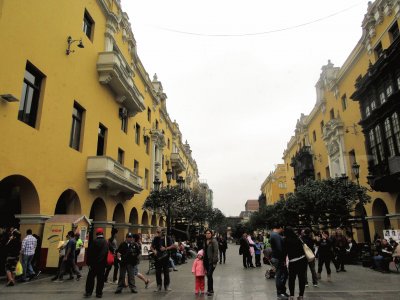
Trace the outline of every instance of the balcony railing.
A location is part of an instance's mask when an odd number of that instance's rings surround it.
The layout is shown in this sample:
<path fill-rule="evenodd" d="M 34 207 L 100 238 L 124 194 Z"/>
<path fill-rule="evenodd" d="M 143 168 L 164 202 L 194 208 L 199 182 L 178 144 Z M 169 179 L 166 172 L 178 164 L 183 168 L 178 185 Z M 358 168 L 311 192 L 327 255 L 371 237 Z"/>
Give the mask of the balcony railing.
<path fill-rule="evenodd" d="M 120 193 L 126 194 L 129 198 L 136 194 L 140 193 L 143 189 L 142 184 L 142 178 L 136 175 L 130 170 L 126 168 L 112 158 L 105 156 L 95 156 L 93 157 L 88 157 L 87 166 L 86 177 L 89 183 L 89 189 L 94 190 L 99 189 L 103 187 L 106 188 L 111 195 L 117 195 Z"/>
<path fill-rule="evenodd" d="M 114 51 L 104 52 L 99 53 L 97 64 L 97 69 L 99 76 L 99 82 L 104 85 L 108 86 L 113 92 L 116 95 L 115 100 L 127 109 L 130 116 L 134 116 L 136 113 L 144 111 L 145 107 L 143 97 L 138 90 L 134 83 L 133 78 L 132 80 L 133 75 L 128 64 L 121 55 Z"/>
<path fill-rule="evenodd" d="M 180 154 L 176 152 L 177 153 L 171 153 L 171 165 L 173 169 L 175 169 L 177 173 L 179 173 L 185 170 L 185 164 L 183 159 Z"/>

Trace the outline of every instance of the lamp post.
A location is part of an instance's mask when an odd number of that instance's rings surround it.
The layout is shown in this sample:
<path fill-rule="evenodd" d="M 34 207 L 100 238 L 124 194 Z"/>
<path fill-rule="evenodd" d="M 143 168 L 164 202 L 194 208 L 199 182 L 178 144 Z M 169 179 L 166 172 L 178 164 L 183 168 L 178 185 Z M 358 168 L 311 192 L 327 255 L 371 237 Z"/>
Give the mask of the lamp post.
<path fill-rule="evenodd" d="M 360 177 L 359 171 L 360 165 L 355 161 L 352 165 L 352 171 L 355 176 L 357 181 L 357 185 L 359 189 L 358 191 L 359 193 L 359 201 L 361 205 L 361 216 L 363 231 L 364 238 L 364 242 L 369 243 L 371 242 L 369 233 L 368 226 L 367 222 L 365 218 L 365 214 L 364 205 L 361 196 L 361 187 L 359 181 L 359 175 Z"/>

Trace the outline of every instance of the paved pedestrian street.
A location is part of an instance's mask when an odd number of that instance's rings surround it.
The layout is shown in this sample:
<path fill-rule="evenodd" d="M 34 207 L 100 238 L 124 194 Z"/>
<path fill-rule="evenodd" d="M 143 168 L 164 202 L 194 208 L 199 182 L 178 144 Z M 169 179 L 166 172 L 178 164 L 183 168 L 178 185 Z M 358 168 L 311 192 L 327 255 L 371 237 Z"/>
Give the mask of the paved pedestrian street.
<path fill-rule="evenodd" d="M 275 288 L 275 283 L 273 279 L 266 279 L 264 275 L 266 267 L 264 264 L 261 268 L 247 269 L 242 268 L 242 258 L 238 254 L 238 246 L 229 243 L 227 253 L 227 264 L 218 264 L 214 276 L 214 287 L 215 293 L 213 297 L 201 296 L 194 295 L 194 280 L 191 270 L 193 259 L 188 260 L 188 263 L 178 266 L 179 271 L 170 273 L 172 292 L 155 292 L 155 271 L 151 271 L 149 276 L 151 283 L 146 290 L 143 282 L 136 279 L 139 294 L 132 294 L 127 287 L 120 295 L 113 294 L 117 285 L 105 284 L 103 299 L 136 299 L 145 300 L 156 299 L 173 300 L 186 299 L 247 300 L 263 300 L 276 299 Z M 326 282 L 326 273 L 324 273 L 318 287 L 306 287 L 305 299 L 320 299 L 329 300 L 352 299 L 365 299 L 400 300 L 400 273 L 383 274 L 360 266 L 348 265 L 346 273 L 332 273 L 332 282 Z M 49 275 L 44 274 L 32 282 L 20 283 L 13 287 L 5 287 L 5 282 L 1 281 L 0 294 L 0 300 L 17 299 L 41 300 L 48 299 L 83 299 L 87 268 L 84 268 L 84 275 L 80 281 L 65 280 L 61 283 L 52 282 Z M 144 274 L 147 270 L 147 261 L 143 260 L 140 265 L 140 271 Z"/>

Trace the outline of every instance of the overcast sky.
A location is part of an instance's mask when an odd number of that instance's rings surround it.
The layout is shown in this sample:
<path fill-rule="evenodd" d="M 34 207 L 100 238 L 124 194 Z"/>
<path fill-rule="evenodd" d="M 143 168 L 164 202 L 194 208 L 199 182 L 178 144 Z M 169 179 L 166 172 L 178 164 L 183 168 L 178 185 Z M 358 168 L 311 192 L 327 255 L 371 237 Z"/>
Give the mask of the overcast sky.
<path fill-rule="evenodd" d="M 367 9 L 368 0 L 337 0 L 333 1 L 317 0 L 300 1 L 296 0 L 279 1 L 261 0 L 238 1 L 234 0 L 206 0 L 198 1 L 156 0 L 146 1 L 122 0 L 122 9 L 128 13 L 137 44 L 138 54 L 151 78 L 156 72 L 168 97 L 167 108 L 171 118 L 179 123 L 183 137 L 191 146 L 193 157 L 197 162 L 201 179 L 206 181 L 214 193 L 214 207 L 218 207 L 227 216 L 239 215 L 248 199 L 258 199 L 261 185 L 275 165 L 282 162 L 282 155 L 290 138 L 294 133 L 296 122 L 301 113 L 309 114 L 316 100 L 315 86 L 322 68 L 330 59 L 335 66 L 341 66 L 361 37 L 362 31 L 361 24 Z"/>

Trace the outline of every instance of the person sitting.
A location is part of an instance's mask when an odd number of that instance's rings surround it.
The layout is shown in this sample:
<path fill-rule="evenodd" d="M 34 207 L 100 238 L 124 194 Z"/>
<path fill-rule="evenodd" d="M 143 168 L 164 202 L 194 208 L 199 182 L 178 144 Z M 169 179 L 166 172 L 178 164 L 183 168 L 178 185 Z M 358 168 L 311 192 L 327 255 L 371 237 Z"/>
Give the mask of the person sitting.
<path fill-rule="evenodd" d="M 373 268 L 377 270 L 385 273 L 389 272 L 389 263 L 392 258 L 392 254 L 393 250 L 392 246 L 389 244 L 387 240 L 383 239 L 381 240 L 377 240 L 375 243 L 376 254 L 373 258 Z"/>

